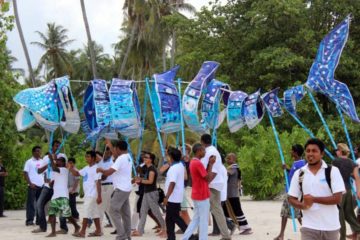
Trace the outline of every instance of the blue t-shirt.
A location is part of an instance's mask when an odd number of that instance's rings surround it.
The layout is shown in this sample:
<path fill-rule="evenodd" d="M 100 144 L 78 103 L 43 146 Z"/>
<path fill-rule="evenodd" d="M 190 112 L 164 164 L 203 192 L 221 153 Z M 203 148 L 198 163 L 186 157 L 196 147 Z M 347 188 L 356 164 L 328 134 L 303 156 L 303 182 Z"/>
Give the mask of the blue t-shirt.
<path fill-rule="evenodd" d="M 290 169 L 288 177 L 289 181 L 289 186 L 291 182 L 291 180 L 292 178 L 296 170 L 297 170 L 303 167 L 304 165 L 305 167 L 306 161 L 302 159 L 301 160 L 295 161 L 292 165 L 291 169 Z"/>

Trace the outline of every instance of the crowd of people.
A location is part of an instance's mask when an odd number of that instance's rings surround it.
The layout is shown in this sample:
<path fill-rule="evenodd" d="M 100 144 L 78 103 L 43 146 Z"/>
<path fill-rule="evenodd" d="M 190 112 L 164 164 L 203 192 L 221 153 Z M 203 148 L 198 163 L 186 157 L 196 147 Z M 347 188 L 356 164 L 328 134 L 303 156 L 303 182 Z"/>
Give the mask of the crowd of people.
<path fill-rule="evenodd" d="M 154 230 L 159 238 L 176 239 L 176 234 L 181 233 L 184 240 L 191 239 L 207 239 L 209 235 L 214 236 L 218 235 L 224 240 L 230 239 L 237 228 L 242 235 L 252 234 L 252 230 L 247 221 L 240 204 L 239 191 L 241 176 L 235 153 L 231 153 L 222 158 L 217 148 L 212 145 L 211 135 L 203 134 L 200 143 L 184 146 L 186 150 L 185 155 L 176 147 L 167 147 L 167 161 L 159 168 L 155 165 L 156 157 L 152 152 L 143 151 L 138 164 L 128 152 L 128 144 L 124 141 L 117 141 L 113 144 L 110 140 L 105 140 L 105 152 L 86 151 L 85 157 L 87 165 L 79 171 L 75 166 L 76 161 L 59 152 L 60 142 L 54 141 L 49 152 L 42 157 L 42 150 L 38 145 L 32 148 L 32 158 L 25 162 L 24 176 L 28 185 L 28 191 L 26 209 L 26 226 L 39 225 L 32 233 L 47 232 L 47 224 L 50 223 L 51 231 L 46 237 L 54 237 L 58 234 L 66 234 L 70 231 L 66 223 L 71 223 L 74 227 L 72 235 L 76 237 L 97 237 L 103 235 L 103 227 L 113 226 L 116 230 L 111 233 L 117 235 L 116 239 L 129 239 L 145 235 L 145 224 L 148 216 L 154 220 L 156 224 Z M 83 211 L 79 214 L 76 205 L 76 199 L 79 194 L 80 179 L 82 179 L 83 199 Z M 165 176 L 165 183 L 163 189 L 159 187 L 159 176 Z M 186 195 L 186 187 L 191 187 L 191 202 Z M 212 215 L 213 229 L 212 233 L 208 234 L 208 228 Z M 130 195 L 133 190 L 136 194 L 135 201 L 130 204 Z M 86 234 L 88 227 L 92 223 L 95 227 L 95 231 Z M 60 226 L 56 230 L 56 219 L 59 215 Z M 194 211 L 191 219 L 188 211 L 191 207 Z M 133 212 L 129 206 L 133 204 Z M 175 226 L 179 228 L 176 232 Z"/>
<path fill-rule="evenodd" d="M 195 239 L 207 240 L 209 236 L 219 236 L 223 240 L 231 239 L 234 232 L 238 229 L 241 235 L 252 234 L 252 230 L 243 212 L 240 201 L 241 173 L 235 153 L 229 153 L 226 157 L 222 157 L 217 148 L 212 145 L 211 135 L 203 134 L 199 143 L 185 146 L 186 152 L 184 155 L 177 147 L 167 147 L 167 162 L 158 168 L 156 164 L 156 157 L 152 152 L 142 151 L 139 163 L 129 154 L 127 142 L 106 140 L 104 153 L 87 150 L 85 157 L 87 165 L 79 171 L 75 166 L 77 160 L 60 152 L 60 142 L 54 141 L 49 152 L 43 156 L 41 147 L 35 145 L 32 149 L 32 157 L 26 161 L 23 173 L 28 186 L 26 208 L 26 226 L 38 225 L 31 233 L 47 232 L 47 225 L 50 224 L 51 230 L 47 237 L 54 237 L 58 234 L 66 234 L 70 231 L 66 223 L 71 223 L 74 228 L 72 236 L 77 237 L 102 237 L 104 227 L 114 227 L 117 240 L 129 239 L 145 235 L 145 225 L 148 215 L 157 224 L 153 229 L 159 238 L 176 239 L 176 234 L 181 233 L 182 240 Z M 339 143 L 335 152 L 336 156 L 331 165 L 324 162 L 325 144 L 320 140 L 312 137 L 304 145 L 296 144 L 291 147 L 291 155 L 294 161 L 291 167 L 287 165 L 282 166 L 287 173 L 286 198 L 283 202 L 281 210 L 281 226 L 279 235 L 273 240 L 285 240 L 285 230 L 288 218 L 294 217 L 301 224 L 301 240 L 334 240 L 357 239 L 360 232 L 360 210 L 355 215 L 356 201 L 360 197 L 359 159 L 356 163 L 349 159 L 350 149 L 345 143 Z M 79 194 L 81 178 L 84 195 L 82 213 L 77 212 L 76 200 Z M 3 192 L 4 178 L 8 173 L 0 163 L 0 191 Z M 161 176 L 165 177 L 164 189 L 160 188 L 159 180 Z M 186 188 L 191 186 L 191 200 L 187 199 Z M 95 227 L 95 231 L 86 234 L 87 229 L 92 223 Z M 133 190 L 136 195 L 135 201 L 130 204 L 130 195 Z M 346 222 L 350 225 L 352 233 L 346 235 Z M 56 229 L 56 216 L 59 216 L 59 228 Z M 211 234 L 208 229 L 212 219 L 213 227 Z M 0 217 L 3 217 L 3 207 L 0 207 Z M 191 207 L 193 211 L 191 219 L 188 211 Z M 176 224 L 179 229 L 175 231 Z M 359 151 L 354 152 L 359 155 Z"/>

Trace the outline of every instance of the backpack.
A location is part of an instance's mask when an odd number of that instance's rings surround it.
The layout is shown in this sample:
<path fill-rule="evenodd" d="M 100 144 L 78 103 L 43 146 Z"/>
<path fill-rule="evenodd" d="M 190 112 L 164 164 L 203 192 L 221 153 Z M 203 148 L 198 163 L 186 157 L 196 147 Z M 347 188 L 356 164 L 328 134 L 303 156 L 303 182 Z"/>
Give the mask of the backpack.
<path fill-rule="evenodd" d="M 325 178 L 328 185 L 331 191 L 332 192 L 333 192 L 331 186 L 331 172 L 332 166 L 330 165 L 329 164 L 327 168 L 325 168 Z M 301 168 L 300 170 L 299 175 L 299 183 L 301 194 L 301 201 L 303 200 L 303 196 L 302 185 L 304 177 L 304 172 Z"/>

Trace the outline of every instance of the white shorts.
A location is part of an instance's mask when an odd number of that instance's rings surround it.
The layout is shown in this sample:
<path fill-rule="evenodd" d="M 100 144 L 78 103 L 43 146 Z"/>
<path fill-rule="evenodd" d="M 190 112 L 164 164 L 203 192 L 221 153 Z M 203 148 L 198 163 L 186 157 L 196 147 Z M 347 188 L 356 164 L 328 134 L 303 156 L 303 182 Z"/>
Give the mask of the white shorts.
<path fill-rule="evenodd" d="M 82 217 L 85 218 L 92 218 L 90 219 L 100 218 L 100 205 L 97 204 L 96 199 L 97 198 L 91 197 L 85 197 L 84 200 L 83 212 Z"/>

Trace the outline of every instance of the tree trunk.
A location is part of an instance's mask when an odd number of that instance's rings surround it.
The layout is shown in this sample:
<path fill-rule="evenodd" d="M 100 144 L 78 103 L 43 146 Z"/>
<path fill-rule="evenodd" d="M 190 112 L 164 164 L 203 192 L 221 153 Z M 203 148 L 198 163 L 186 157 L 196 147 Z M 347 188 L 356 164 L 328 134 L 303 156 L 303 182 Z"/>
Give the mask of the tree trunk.
<path fill-rule="evenodd" d="M 137 15 L 133 26 L 132 29 L 129 41 L 126 52 L 123 59 L 119 73 L 119 77 L 122 77 L 123 72 L 124 72 L 127 61 L 129 55 L 135 38 L 135 34 L 138 28 L 138 24 L 139 16 Z"/>
<path fill-rule="evenodd" d="M 94 45 L 91 36 L 89 25 L 87 19 L 86 11 L 85 7 L 84 0 L 80 0 L 82 12 L 84 22 L 87 36 L 88 42 L 88 46 L 90 54 L 91 65 L 94 79 L 97 79 L 96 58 L 95 60 Z"/>
<path fill-rule="evenodd" d="M 167 68 L 166 64 L 167 66 L 166 61 L 166 44 L 165 44 L 162 54 L 163 69 L 164 73 L 165 72 Z"/>
<path fill-rule="evenodd" d="M 20 22 L 17 6 L 17 0 L 13 0 L 14 13 L 16 22 L 16 24 L 20 38 L 21 42 L 23 48 L 27 63 L 29 72 L 29 76 L 31 80 L 33 87 L 37 86 L 36 85 L 35 82 L 35 78 L 31 62 L 26 44 L 23 34 Z"/>
<path fill-rule="evenodd" d="M 171 54 L 171 68 L 174 67 L 175 58 L 176 42 L 176 33 L 174 29 L 172 36 Z"/>

